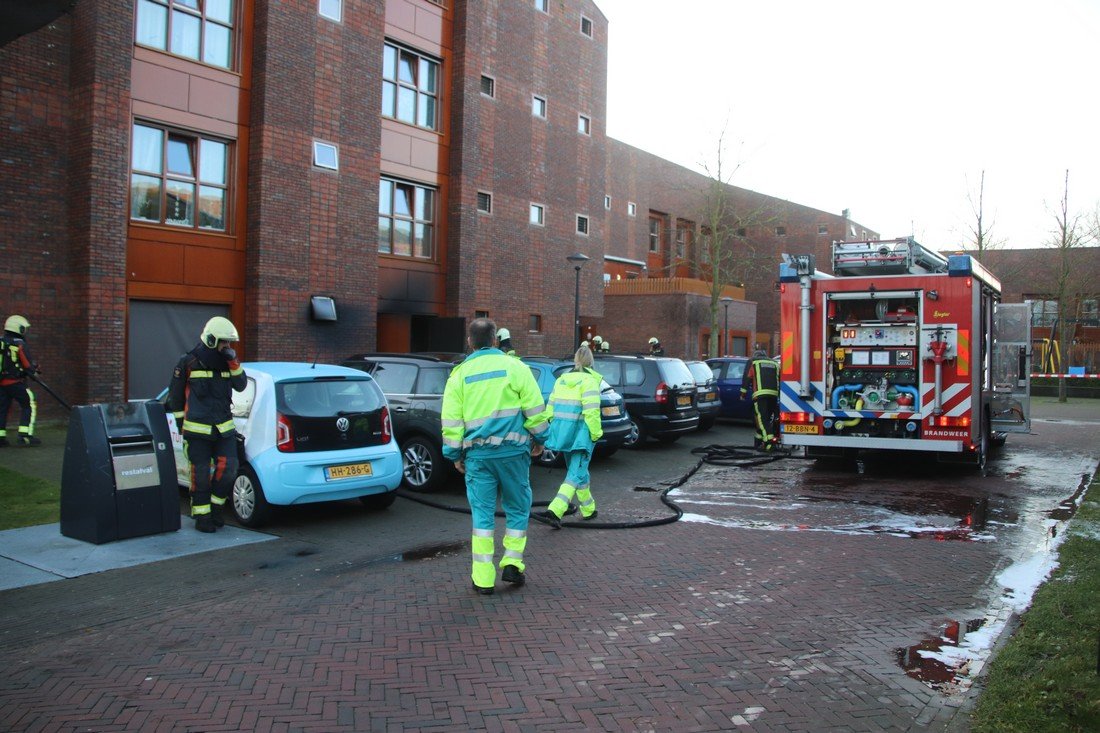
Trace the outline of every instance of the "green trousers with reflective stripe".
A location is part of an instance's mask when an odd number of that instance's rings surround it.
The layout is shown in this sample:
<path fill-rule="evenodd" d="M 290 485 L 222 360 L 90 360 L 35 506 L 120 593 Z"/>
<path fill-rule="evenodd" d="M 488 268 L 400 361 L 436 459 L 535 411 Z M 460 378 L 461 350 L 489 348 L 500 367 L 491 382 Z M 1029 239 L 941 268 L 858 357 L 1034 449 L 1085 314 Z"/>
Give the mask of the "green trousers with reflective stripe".
<path fill-rule="evenodd" d="M 590 517 L 596 510 L 596 504 L 590 489 L 590 480 L 589 465 L 591 454 L 588 450 L 563 452 L 563 457 L 566 463 L 566 476 L 564 482 L 560 486 L 557 494 L 548 507 L 550 511 L 560 518 L 564 515 L 575 493 L 582 517 Z"/>
<path fill-rule="evenodd" d="M 514 564 L 520 572 L 526 571 L 523 559 L 532 498 L 529 476 L 530 470 L 530 456 L 525 452 L 520 454 L 497 457 L 467 457 L 465 479 L 473 524 L 471 548 L 472 554 L 472 581 L 481 588 L 495 586 L 494 546 L 495 514 L 498 494 L 506 516 L 506 532 L 503 540 L 504 554 L 500 561 L 501 568 Z"/>

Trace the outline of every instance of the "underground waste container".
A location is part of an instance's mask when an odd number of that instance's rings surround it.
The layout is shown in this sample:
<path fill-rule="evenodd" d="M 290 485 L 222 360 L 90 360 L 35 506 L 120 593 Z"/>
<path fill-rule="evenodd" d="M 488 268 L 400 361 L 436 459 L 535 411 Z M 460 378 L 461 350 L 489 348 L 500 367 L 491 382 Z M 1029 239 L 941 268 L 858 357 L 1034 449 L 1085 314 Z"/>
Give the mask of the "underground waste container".
<path fill-rule="evenodd" d="M 181 526 L 180 503 L 171 438 L 163 404 L 152 401 L 75 406 L 71 414 L 64 455 L 61 492 L 60 527 L 62 535 L 96 544 L 178 530 Z"/>

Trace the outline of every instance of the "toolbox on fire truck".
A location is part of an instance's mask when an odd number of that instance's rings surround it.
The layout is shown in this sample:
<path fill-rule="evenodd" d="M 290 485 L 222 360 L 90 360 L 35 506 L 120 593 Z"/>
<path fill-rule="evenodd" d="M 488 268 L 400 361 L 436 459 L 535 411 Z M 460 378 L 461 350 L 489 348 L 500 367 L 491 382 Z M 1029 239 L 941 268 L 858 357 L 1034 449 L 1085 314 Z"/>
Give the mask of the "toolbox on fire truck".
<path fill-rule="evenodd" d="M 900 450 L 933 452 L 940 460 L 972 462 L 983 467 L 992 444 L 1003 442 L 1006 432 L 1029 432 L 1030 312 L 1028 304 L 1002 304 L 1000 282 L 968 254 L 945 256 L 906 238 L 880 241 L 834 242 L 832 249 L 833 275 L 817 271 L 812 255 L 786 256 L 780 268 L 781 336 L 780 430 L 783 444 L 804 446 L 809 457 L 852 455 L 861 450 Z"/>

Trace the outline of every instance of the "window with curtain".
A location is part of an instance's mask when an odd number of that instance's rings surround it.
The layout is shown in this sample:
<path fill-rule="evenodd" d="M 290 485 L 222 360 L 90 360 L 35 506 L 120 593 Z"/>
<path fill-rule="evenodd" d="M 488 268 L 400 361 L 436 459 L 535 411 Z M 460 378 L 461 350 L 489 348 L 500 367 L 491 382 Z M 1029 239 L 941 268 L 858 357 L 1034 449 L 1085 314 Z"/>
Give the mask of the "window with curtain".
<path fill-rule="evenodd" d="M 439 73 L 440 64 L 437 60 L 391 43 L 385 43 L 383 63 L 383 92 L 382 115 L 427 129 L 437 130 Z"/>
<path fill-rule="evenodd" d="M 227 208 L 229 200 L 229 160 L 231 145 L 227 142 L 136 122 L 133 126 L 131 165 L 130 218 L 136 221 L 218 231 L 227 231 Z"/>
<path fill-rule="evenodd" d="M 434 243 L 436 191 L 428 187 L 396 179 L 382 178 L 380 182 L 379 209 L 378 252 L 384 254 L 422 259 L 431 259 L 435 257 Z"/>
<path fill-rule="evenodd" d="M 236 4 L 233 0 L 137 0 L 136 13 L 135 40 L 137 44 L 154 48 L 179 56 L 226 69 L 234 69 L 234 35 Z"/>

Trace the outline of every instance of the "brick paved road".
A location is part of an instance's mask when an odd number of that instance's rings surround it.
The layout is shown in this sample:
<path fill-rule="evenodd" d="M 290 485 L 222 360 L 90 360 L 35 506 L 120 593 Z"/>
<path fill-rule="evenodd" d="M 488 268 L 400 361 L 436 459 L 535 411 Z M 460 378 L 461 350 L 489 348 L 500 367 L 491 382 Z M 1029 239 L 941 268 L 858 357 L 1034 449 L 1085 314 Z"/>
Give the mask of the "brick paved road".
<path fill-rule="evenodd" d="M 363 544 L 285 537 L 279 541 L 0 593 L 0 730 L 23 731 L 395 731 L 399 730 L 816 731 L 940 730 L 963 721 L 957 713 L 969 696 L 945 693 L 907 675 L 897 662 L 897 650 L 919 642 L 950 619 L 969 618 L 1000 594 L 992 579 L 1035 535 L 1022 521 L 1072 493 L 1081 477 L 1044 475 L 1051 495 L 1027 498 L 1026 469 L 994 472 L 983 489 L 1004 499 L 990 525 L 991 541 L 939 541 L 876 531 L 849 533 L 836 528 L 863 518 L 854 508 L 877 487 L 897 487 L 905 478 L 872 473 L 832 513 L 815 504 L 811 531 L 783 531 L 743 506 L 754 485 L 785 498 L 803 497 L 828 474 L 786 461 L 752 472 L 706 466 L 677 492 L 688 511 L 711 518 L 644 530 L 555 531 L 533 523 L 529 548 L 530 582 L 485 598 L 469 593 L 464 518 L 444 514 L 427 525 L 427 510 L 402 500 L 385 516 L 360 516 Z M 1072 426 L 1049 424 L 1038 435 L 1013 440 L 1015 466 L 1039 462 L 1053 445 L 1082 443 Z M 625 490 L 601 493 L 600 519 L 661 513 L 654 494 Z M 378 553 L 373 534 L 421 538 L 422 552 Z M 983 490 L 981 480 L 956 474 L 926 484 L 961 483 L 963 493 Z M 1068 452 L 1057 465 L 1090 465 Z"/>

